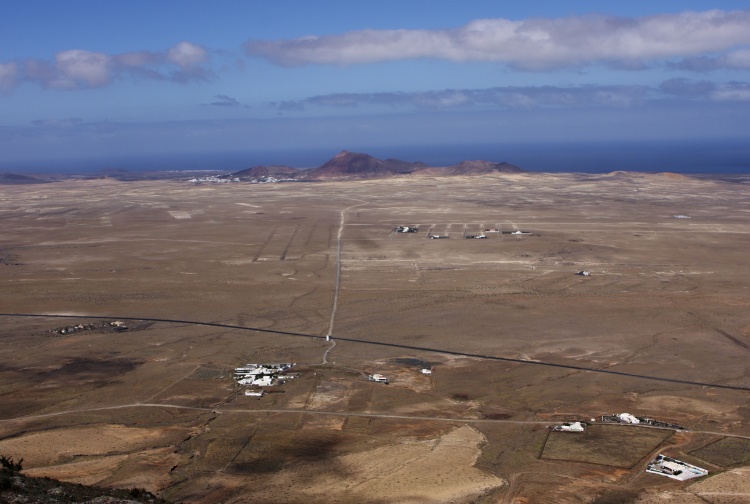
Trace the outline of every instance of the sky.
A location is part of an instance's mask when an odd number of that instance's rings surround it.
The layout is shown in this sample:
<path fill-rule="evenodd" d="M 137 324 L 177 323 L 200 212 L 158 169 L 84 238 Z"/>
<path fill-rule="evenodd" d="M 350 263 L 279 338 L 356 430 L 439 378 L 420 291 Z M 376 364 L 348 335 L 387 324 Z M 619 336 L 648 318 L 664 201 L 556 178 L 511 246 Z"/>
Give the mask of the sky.
<path fill-rule="evenodd" d="M 297 152 L 331 152 L 318 165 L 342 149 L 384 151 L 412 146 L 431 147 L 486 145 L 540 145 L 553 143 L 645 141 L 662 142 L 731 141 L 750 142 L 750 0 L 693 0 L 644 2 L 473 0 L 381 0 L 374 2 L 288 0 L 223 2 L 136 0 L 126 2 L 29 0 L 5 2 L 0 19 L 0 168 L 7 171 L 90 159 L 107 165 L 124 158 L 139 159 L 194 158 L 210 164 L 211 154 L 239 153 L 232 162 L 249 166 L 273 151 L 281 165 Z"/>

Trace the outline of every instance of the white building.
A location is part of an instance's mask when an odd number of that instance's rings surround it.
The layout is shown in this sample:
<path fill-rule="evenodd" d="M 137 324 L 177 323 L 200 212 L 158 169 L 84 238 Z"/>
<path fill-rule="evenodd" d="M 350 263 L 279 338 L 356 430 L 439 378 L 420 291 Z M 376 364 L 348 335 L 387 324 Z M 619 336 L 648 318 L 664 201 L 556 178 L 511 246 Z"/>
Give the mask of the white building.
<path fill-rule="evenodd" d="M 647 465 L 646 472 L 664 476 L 681 481 L 704 476 L 710 473 L 705 469 L 659 454 L 652 462 Z"/>
<path fill-rule="evenodd" d="M 389 382 L 387 377 L 381 374 L 373 374 L 368 376 L 369 381 L 375 381 L 375 382 L 388 384 Z"/>
<path fill-rule="evenodd" d="M 565 432 L 585 432 L 585 425 L 580 422 L 576 422 L 568 423 L 566 422 L 561 425 L 555 426 L 551 429 L 554 431 Z"/>
<path fill-rule="evenodd" d="M 290 363 L 279 363 L 277 364 L 247 364 L 243 367 L 235 368 L 234 373 L 237 378 L 240 385 L 263 386 L 272 386 L 279 377 L 279 374 L 284 372 L 291 368 L 294 364 Z"/>
<path fill-rule="evenodd" d="M 622 413 L 618 415 L 618 417 L 621 422 L 631 424 L 639 424 L 640 420 L 634 416 L 628 413 Z"/>

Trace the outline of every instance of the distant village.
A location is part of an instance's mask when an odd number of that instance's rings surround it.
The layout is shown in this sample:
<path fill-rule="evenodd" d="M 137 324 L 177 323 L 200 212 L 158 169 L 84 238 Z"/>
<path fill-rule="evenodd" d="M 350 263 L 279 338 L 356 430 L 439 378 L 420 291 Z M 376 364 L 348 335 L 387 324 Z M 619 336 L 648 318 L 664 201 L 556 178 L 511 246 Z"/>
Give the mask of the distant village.
<path fill-rule="evenodd" d="M 450 166 L 432 167 L 420 162 L 411 162 L 394 159 L 383 160 L 363 153 L 357 153 L 344 150 L 320 166 L 314 168 L 300 169 L 282 165 L 258 166 L 228 174 L 194 177 L 187 181 L 195 184 L 244 182 L 257 184 L 298 181 L 333 180 L 384 178 L 408 175 L 418 175 L 423 174 L 431 176 L 440 175 L 449 176 L 523 173 L 522 169 L 506 162 L 466 161 Z"/>
<path fill-rule="evenodd" d="M 491 235 L 495 235 L 499 238 L 504 235 L 519 236 L 532 236 L 532 232 L 516 229 L 512 231 L 508 230 L 502 231 L 499 224 L 494 228 L 484 228 L 478 233 L 467 233 L 464 225 L 463 239 L 486 239 Z M 391 236 L 392 240 L 395 236 L 403 233 L 410 234 L 418 233 L 420 229 L 418 225 L 400 225 L 393 228 Z M 446 233 L 442 234 L 433 233 L 434 225 L 425 232 L 428 239 L 450 239 L 450 235 Z"/>
<path fill-rule="evenodd" d="M 223 184 L 227 183 L 240 182 L 240 179 L 235 177 L 233 178 L 226 178 L 222 175 L 215 176 L 211 175 L 212 176 L 196 177 L 189 179 L 189 183 L 190 182 L 194 184 L 207 183 L 212 183 Z"/>
<path fill-rule="evenodd" d="M 301 374 L 291 369 L 297 364 L 291 363 L 250 363 L 234 369 L 234 376 L 238 385 L 245 387 L 253 387 L 245 390 L 244 395 L 254 397 L 262 397 L 265 393 L 264 387 L 271 387 L 284 384 L 287 381 L 299 377 Z M 367 374 L 368 381 L 387 385 L 391 382 L 388 377 L 379 373 Z M 432 370 L 428 368 L 421 369 L 420 373 L 424 375 L 432 375 Z"/>
<path fill-rule="evenodd" d="M 238 183 L 243 182 L 253 184 L 262 184 L 282 182 L 288 181 L 292 181 L 295 179 L 288 178 L 264 177 L 264 176 L 256 178 L 247 179 L 243 179 L 229 175 L 211 175 L 213 176 L 197 177 L 193 177 L 187 181 L 194 184 L 219 184 Z"/>
<path fill-rule="evenodd" d="M 80 323 L 72 325 L 54 328 L 49 330 L 50 333 L 62 335 L 66 335 L 78 332 L 100 329 L 104 329 L 119 332 L 123 332 L 128 330 L 128 327 L 124 321 L 117 321 L 90 323 Z"/>

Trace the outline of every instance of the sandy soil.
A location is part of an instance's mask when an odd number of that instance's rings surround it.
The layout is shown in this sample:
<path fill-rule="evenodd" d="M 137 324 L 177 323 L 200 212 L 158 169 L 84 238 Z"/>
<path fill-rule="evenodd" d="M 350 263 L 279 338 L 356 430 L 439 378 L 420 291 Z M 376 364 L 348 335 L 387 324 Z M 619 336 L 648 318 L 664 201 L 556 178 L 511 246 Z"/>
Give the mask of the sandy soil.
<path fill-rule="evenodd" d="M 142 488 L 154 493 L 162 492 L 166 488 L 171 485 L 172 481 L 169 475 L 169 470 L 179 462 L 179 456 L 175 454 L 173 448 L 161 448 L 125 455 L 109 455 L 87 457 L 82 460 L 69 463 L 27 469 L 23 472 L 30 476 L 48 477 L 64 481 L 88 485 L 107 486 L 113 483 L 114 487 Z M 128 464 L 141 468 L 136 474 L 126 468 Z M 116 476 L 120 470 L 131 475 L 124 478 Z"/>
<path fill-rule="evenodd" d="M 750 468 L 746 467 L 742 468 L 734 469 L 704 480 L 689 486 L 687 490 L 696 494 L 711 502 L 713 498 L 724 496 L 738 498 L 742 497 L 746 502 L 750 501 Z"/>
<path fill-rule="evenodd" d="M 312 471 L 303 466 L 291 467 L 272 477 L 261 495 L 239 498 L 233 502 L 261 502 L 279 494 L 281 489 L 294 485 L 296 499 L 311 502 L 325 502 L 332 488 L 338 488 L 339 497 L 351 502 L 386 502 L 425 503 L 466 502 L 504 484 L 504 480 L 472 467 L 480 453 L 481 445 L 486 441 L 480 433 L 469 427 L 461 427 L 436 439 L 422 440 L 405 440 L 398 444 L 385 446 L 335 458 L 327 462 L 328 468 L 316 468 Z"/>
<path fill-rule="evenodd" d="M 26 468 L 32 468 L 52 465 L 60 462 L 73 460 L 79 457 L 98 456 L 133 451 L 146 447 L 168 442 L 163 430 L 156 430 L 126 427 L 119 425 L 102 425 L 96 426 L 35 432 L 7 439 L 0 440 L 0 453 L 23 453 Z"/>
<path fill-rule="evenodd" d="M 0 454 L 24 459 L 29 471 L 116 486 L 145 486 L 179 502 L 228 502 L 258 494 L 268 501 L 385 502 L 425 499 L 468 500 L 491 488 L 478 502 L 591 502 L 603 495 L 656 499 L 697 497 L 716 503 L 745 498 L 742 467 L 722 473 L 728 462 L 716 459 L 709 478 L 692 486 L 642 475 L 646 461 L 661 449 L 680 459 L 725 435 L 750 435 L 750 364 L 750 263 L 750 194 L 747 184 L 669 175 L 616 173 L 607 175 L 529 174 L 286 184 L 201 186 L 176 182 L 120 182 L 104 179 L 0 188 L 0 296 L 3 313 L 79 315 L 85 319 L 3 316 L 0 323 Z M 548 424 L 625 411 L 673 422 L 693 429 L 637 451 L 633 468 L 619 468 L 576 445 L 576 461 L 541 459 Z M 260 399 L 246 397 L 231 379 L 232 368 L 248 362 L 296 362 L 303 373 Z M 127 333 L 99 327 L 65 334 L 54 330 L 84 322 L 107 322 L 126 317 L 175 321 L 129 321 Z M 326 335 L 332 322 L 336 344 L 322 366 Z M 367 373 L 387 373 L 391 386 L 366 381 Z M 341 267 L 337 312 L 332 314 L 338 259 Z M 737 494 L 718 494 L 712 483 L 725 481 Z M 419 233 L 393 233 L 395 225 L 419 225 Z M 484 241 L 462 238 L 491 228 Z M 179 321 L 203 321 L 233 327 L 201 326 Z M 428 240 L 428 232 L 449 235 L 447 240 Z M 296 337 L 253 329 L 300 333 Z M 456 455 L 461 464 L 438 463 Z M 433 368 L 430 377 L 419 374 L 421 367 Z M 478 421 L 469 425 L 451 419 Z"/>
<path fill-rule="evenodd" d="M 23 470 L 26 475 L 37 477 L 48 477 L 64 481 L 73 482 L 88 485 L 97 485 L 111 475 L 123 461 L 127 459 L 128 455 L 117 455 L 113 456 L 102 456 L 91 459 L 68 463 L 57 466 L 53 465 Z"/>

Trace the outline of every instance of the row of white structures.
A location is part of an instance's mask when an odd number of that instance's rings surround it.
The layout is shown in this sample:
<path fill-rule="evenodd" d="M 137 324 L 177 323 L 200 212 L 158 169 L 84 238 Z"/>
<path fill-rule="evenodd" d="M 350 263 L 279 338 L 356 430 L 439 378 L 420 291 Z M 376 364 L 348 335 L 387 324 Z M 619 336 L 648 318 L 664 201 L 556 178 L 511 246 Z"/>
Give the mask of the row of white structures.
<path fill-rule="evenodd" d="M 260 386 L 272 386 L 280 378 L 282 378 L 281 374 L 292 368 L 296 364 L 292 363 L 277 363 L 273 364 L 248 364 L 239 368 L 235 368 L 234 373 L 239 385 Z"/>

